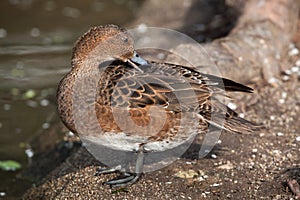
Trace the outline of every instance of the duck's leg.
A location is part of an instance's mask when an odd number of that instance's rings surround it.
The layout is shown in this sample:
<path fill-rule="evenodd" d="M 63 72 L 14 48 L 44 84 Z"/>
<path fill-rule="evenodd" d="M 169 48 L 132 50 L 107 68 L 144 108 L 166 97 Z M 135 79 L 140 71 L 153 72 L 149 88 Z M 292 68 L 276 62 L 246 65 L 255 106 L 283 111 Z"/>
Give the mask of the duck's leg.
<path fill-rule="evenodd" d="M 114 168 L 99 168 L 97 173 L 94 175 L 99 175 L 104 174 L 113 173 L 117 172 L 122 174 L 121 175 L 111 180 L 105 182 L 102 184 L 108 185 L 111 187 L 115 188 L 116 187 L 125 187 L 130 185 L 136 182 L 139 178 L 143 170 L 143 164 L 144 156 L 143 147 L 141 146 L 137 152 L 137 157 L 135 171 L 134 173 L 128 172 L 122 172 L 121 170 L 121 166 L 118 166 Z"/>

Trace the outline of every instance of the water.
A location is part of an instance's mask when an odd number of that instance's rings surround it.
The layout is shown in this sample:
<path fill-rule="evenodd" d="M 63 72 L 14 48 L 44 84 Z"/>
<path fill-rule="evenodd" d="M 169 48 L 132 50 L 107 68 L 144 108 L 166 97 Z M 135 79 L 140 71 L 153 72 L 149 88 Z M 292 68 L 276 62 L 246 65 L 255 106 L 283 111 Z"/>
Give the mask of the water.
<path fill-rule="evenodd" d="M 22 0 L 4 0 L 0 2 L 0 134 L 0 161 L 5 160 L 13 160 L 22 164 L 22 170 L 25 170 L 29 163 L 28 153 L 30 149 L 29 142 L 38 134 L 43 134 L 51 125 L 52 118 L 57 118 L 55 102 L 55 94 L 57 85 L 62 76 L 68 72 L 70 67 L 70 60 L 72 47 L 77 38 L 91 26 L 100 24 L 111 23 L 122 25 L 129 23 L 142 1 L 132 0 L 127 1 L 121 0 L 108 1 L 101 0 L 70 1 L 54 0 L 44 1 Z M 16 198 L 21 196 L 26 189 L 31 185 L 30 181 L 20 177 L 20 169 L 14 172 L 0 170 L 0 198 Z"/>

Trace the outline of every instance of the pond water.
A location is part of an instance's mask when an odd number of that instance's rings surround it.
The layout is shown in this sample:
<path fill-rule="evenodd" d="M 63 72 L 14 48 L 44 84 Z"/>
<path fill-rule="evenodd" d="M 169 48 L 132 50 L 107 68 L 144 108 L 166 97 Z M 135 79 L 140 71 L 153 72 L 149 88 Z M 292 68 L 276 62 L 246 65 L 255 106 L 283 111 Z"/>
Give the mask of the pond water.
<path fill-rule="evenodd" d="M 25 169 L 29 164 L 31 153 L 28 143 L 37 134 L 43 134 L 43 130 L 47 130 L 51 125 L 50 121 L 54 118 L 58 117 L 56 113 L 55 96 L 57 84 L 64 74 L 68 73 L 70 66 L 70 60 L 72 47 L 77 38 L 91 26 L 100 24 L 113 23 L 121 25 L 127 24 L 134 18 L 134 14 L 142 1 L 136 0 L 83 0 L 76 0 L 72 1 L 62 0 L 48 0 L 44 1 L 24 0 L 2 0 L 0 4 L 0 122 L 0 161 L 11 160 L 18 162 L 22 165 L 20 170 L 10 171 L 0 170 L 0 198 L 9 198 L 13 199 L 21 196 L 27 187 L 31 185 L 31 182 L 20 177 L 20 171 Z"/>

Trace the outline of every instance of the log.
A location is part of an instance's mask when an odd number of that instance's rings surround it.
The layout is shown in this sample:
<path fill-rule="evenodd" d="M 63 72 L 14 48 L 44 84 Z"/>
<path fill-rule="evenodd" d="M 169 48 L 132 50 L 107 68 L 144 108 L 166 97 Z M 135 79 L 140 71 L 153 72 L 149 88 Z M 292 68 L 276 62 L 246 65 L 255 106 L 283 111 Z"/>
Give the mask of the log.
<path fill-rule="evenodd" d="M 243 15 L 240 17 L 236 26 L 227 37 L 216 40 L 209 44 L 205 45 L 207 51 L 219 67 L 221 71 L 226 77 L 235 79 L 236 81 L 245 82 L 251 81 L 262 78 L 270 83 L 273 83 L 280 72 L 279 60 L 281 59 L 281 55 L 290 43 L 292 37 L 296 30 L 296 26 L 298 17 L 298 4 L 292 0 L 271 0 L 267 1 L 263 0 L 251 0 L 246 3 Z"/>
<path fill-rule="evenodd" d="M 280 68 L 279 61 L 283 52 L 287 48 L 296 29 L 299 7 L 298 3 L 292 0 L 252 0 L 246 1 L 230 0 L 231 10 L 223 5 L 225 1 L 219 0 L 219 5 L 212 5 L 204 4 L 203 1 L 194 1 L 189 5 L 183 2 L 187 1 L 173 1 L 160 3 L 156 0 L 146 2 L 140 10 L 136 21 L 131 24 L 135 25 L 143 23 L 150 26 L 166 27 L 189 33 L 194 23 L 203 24 L 211 30 L 210 34 L 221 30 L 212 27 L 229 22 L 227 18 L 233 18 L 238 16 L 238 13 L 242 13 L 235 26 L 226 37 L 221 38 L 208 43 L 204 44 L 204 48 L 212 59 L 217 65 L 223 76 L 244 83 L 254 82 L 263 79 L 270 83 L 276 82 L 276 78 L 280 73 Z M 228 16 L 216 11 L 228 9 L 230 13 L 236 12 Z M 192 34 L 195 39 L 203 36 Z M 212 14 L 219 16 L 216 21 Z M 177 9 L 176 15 L 172 10 Z M 208 19 L 213 20 L 209 25 Z M 153 15 L 154 9 L 156 12 L 154 17 Z M 183 8 L 178 10 L 179 6 Z"/>

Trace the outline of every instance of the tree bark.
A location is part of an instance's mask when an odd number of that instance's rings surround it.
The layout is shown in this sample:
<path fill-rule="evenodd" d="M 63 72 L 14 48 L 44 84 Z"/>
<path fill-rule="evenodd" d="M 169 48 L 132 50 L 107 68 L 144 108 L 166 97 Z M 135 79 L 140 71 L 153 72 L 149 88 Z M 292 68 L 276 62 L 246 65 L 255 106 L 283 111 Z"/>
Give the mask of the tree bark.
<path fill-rule="evenodd" d="M 233 78 L 237 81 L 246 82 L 258 79 L 262 77 L 267 81 L 273 83 L 280 72 L 279 60 L 280 60 L 282 53 L 289 44 L 294 33 L 295 34 L 298 15 L 298 4 L 292 0 L 252 0 L 247 2 L 242 16 L 240 17 L 236 26 L 227 37 L 216 40 L 209 44 L 205 45 L 207 51 L 219 67 L 222 73 L 229 78 Z"/>
<path fill-rule="evenodd" d="M 254 82 L 262 78 L 270 83 L 275 81 L 280 72 L 280 68 L 279 61 L 283 52 L 290 43 L 292 37 L 296 30 L 299 4 L 293 0 L 252 0 L 246 1 L 234 0 L 228 1 L 233 9 L 226 11 L 238 10 L 241 14 L 235 26 L 226 37 L 220 38 L 209 43 L 203 44 L 205 49 L 212 59 L 217 65 L 222 75 L 243 83 Z M 146 1 L 140 11 L 137 20 L 133 23 L 134 25 L 143 23 L 149 26 L 157 26 L 171 28 L 187 32 L 196 24 L 208 24 L 208 19 L 215 21 L 205 27 L 209 29 L 217 24 L 221 25 L 228 22 L 229 15 L 223 15 L 219 13 L 226 8 L 218 4 L 224 5 L 225 0 L 219 0 L 219 3 L 214 2 L 214 8 L 210 5 L 201 3 L 194 1 L 189 5 L 184 4 L 184 1 L 169 1 L 164 3 L 160 3 L 156 0 Z M 178 8 L 182 6 L 181 10 L 176 9 L 176 12 L 169 8 Z M 212 33 L 219 31 L 218 29 L 212 29 Z M 156 17 L 152 17 L 154 9 Z M 211 14 L 202 14 L 208 12 L 209 9 Z M 220 18 L 213 17 L 212 13 Z M 186 19 L 185 22 L 182 18 Z"/>

